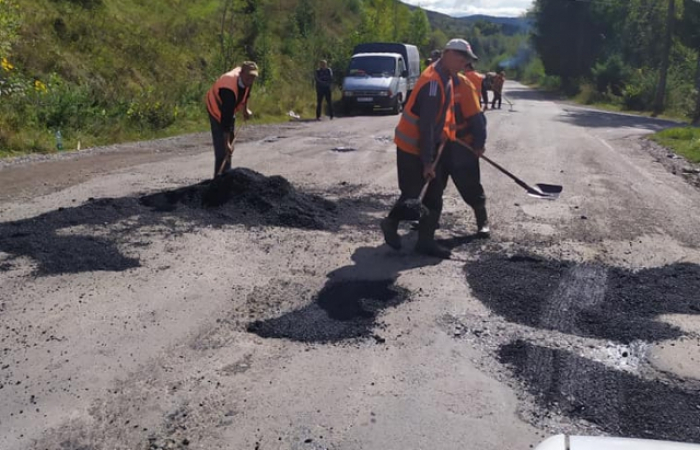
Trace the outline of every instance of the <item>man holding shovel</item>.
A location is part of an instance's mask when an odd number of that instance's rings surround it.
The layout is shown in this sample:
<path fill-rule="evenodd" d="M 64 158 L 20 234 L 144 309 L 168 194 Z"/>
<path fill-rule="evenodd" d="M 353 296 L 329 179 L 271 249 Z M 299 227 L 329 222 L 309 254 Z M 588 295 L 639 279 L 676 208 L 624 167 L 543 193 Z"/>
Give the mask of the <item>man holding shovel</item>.
<path fill-rule="evenodd" d="M 206 96 L 206 103 L 210 121 L 215 157 L 214 177 L 231 168 L 231 156 L 233 152 L 233 145 L 235 134 L 235 116 L 236 112 L 243 110 L 243 116 L 246 121 L 253 115 L 246 105 L 253 84 L 259 73 L 257 63 L 250 61 L 246 61 L 240 66 L 220 76 L 208 92 Z"/>
<path fill-rule="evenodd" d="M 422 199 L 422 203 L 426 210 L 420 217 L 418 228 L 418 239 L 415 249 L 418 253 L 441 258 L 450 258 L 450 251 L 436 243 L 434 237 L 442 209 L 442 197 L 444 185 L 440 180 L 433 181 L 441 171 L 438 157 L 446 141 L 455 139 L 455 127 L 453 89 L 453 79 L 468 61 L 477 59 L 467 41 L 460 39 L 453 39 L 447 43 L 440 59 L 429 66 L 421 75 L 415 86 L 413 94 L 409 98 L 399 123 L 396 128 L 394 141 L 397 146 L 397 166 L 400 197 L 388 215 L 380 224 L 386 243 L 394 249 L 401 249 L 401 239 L 398 233 L 399 222 L 406 219 L 404 212 L 404 204 L 411 199 L 418 199 L 426 182 L 427 188 Z"/>
<path fill-rule="evenodd" d="M 455 104 L 456 136 L 458 141 L 470 145 L 469 149 L 457 142 L 451 141 L 446 144 L 442 158 L 444 166 L 442 183 L 445 187 L 450 176 L 458 191 L 463 199 L 474 211 L 477 227 L 477 235 L 481 237 L 488 237 L 490 233 L 486 208 L 486 198 L 480 180 L 479 156 L 483 155 L 487 133 L 485 115 L 482 111 L 479 102 L 479 91 L 464 74 L 459 74 L 455 87 Z"/>

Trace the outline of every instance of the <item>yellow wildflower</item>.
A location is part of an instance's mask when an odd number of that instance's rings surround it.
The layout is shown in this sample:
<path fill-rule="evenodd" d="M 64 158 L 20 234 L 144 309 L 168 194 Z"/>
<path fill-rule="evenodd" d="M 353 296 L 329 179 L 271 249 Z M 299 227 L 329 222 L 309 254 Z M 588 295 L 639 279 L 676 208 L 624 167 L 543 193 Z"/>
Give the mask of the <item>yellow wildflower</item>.
<path fill-rule="evenodd" d="M 14 67 L 4 56 L 1 60 L 0 65 L 2 66 L 3 70 L 7 72 L 8 72 L 15 68 Z"/>
<path fill-rule="evenodd" d="M 35 91 L 43 93 L 46 93 L 47 91 L 47 87 L 44 83 L 39 80 L 35 80 L 34 85 L 34 87 Z"/>

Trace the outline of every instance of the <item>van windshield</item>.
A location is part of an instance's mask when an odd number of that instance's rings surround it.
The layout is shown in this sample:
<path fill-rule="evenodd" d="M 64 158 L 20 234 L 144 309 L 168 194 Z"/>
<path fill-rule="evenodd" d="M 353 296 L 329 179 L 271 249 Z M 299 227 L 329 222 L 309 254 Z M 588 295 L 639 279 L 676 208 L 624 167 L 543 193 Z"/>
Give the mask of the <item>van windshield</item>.
<path fill-rule="evenodd" d="M 373 56 L 368 56 L 366 57 L 362 57 L 352 58 L 350 64 L 348 72 L 350 76 L 360 76 L 391 77 L 395 75 L 396 69 L 396 59 L 391 57 Z"/>

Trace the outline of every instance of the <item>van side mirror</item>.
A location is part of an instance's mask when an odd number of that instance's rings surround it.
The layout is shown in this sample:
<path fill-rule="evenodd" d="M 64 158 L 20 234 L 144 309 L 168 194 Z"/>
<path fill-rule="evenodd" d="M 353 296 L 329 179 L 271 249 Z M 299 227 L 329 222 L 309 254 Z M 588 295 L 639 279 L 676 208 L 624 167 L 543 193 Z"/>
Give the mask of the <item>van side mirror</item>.
<path fill-rule="evenodd" d="M 401 73 L 401 77 L 407 78 L 408 76 L 408 70 L 403 70 Z"/>

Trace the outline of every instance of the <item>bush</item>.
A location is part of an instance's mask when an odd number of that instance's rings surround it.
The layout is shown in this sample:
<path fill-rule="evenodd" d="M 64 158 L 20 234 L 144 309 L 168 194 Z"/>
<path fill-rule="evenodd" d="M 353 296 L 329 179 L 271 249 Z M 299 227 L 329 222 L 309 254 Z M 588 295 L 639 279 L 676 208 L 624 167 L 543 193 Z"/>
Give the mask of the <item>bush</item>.
<path fill-rule="evenodd" d="M 639 69 L 633 73 L 631 79 L 625 87 L 623 94 L 623 104 L 626 109 L 643 111 L 652 109 L 654 100 L 657 83 L 657 72 L 649 69 Z"/>
<path fill-rule="evenodd" d="M 630 72 L 629 68 L 625 65 L 622 59 L 619 55 L 614 55 L 601 63 L 597 63 L 591 71 L 596 84 L 597 91 L 600 93 L 606 93 L 609 91 L 618 96 L 622 95 L 625 84 Z"/>

